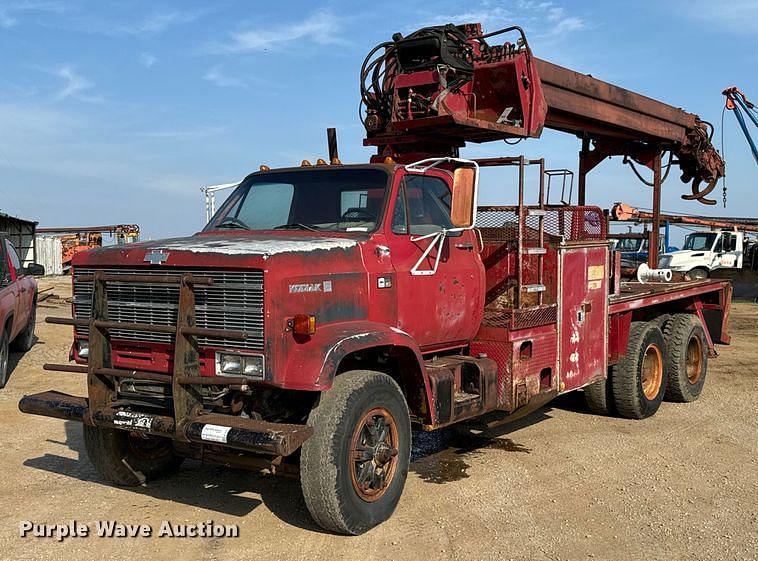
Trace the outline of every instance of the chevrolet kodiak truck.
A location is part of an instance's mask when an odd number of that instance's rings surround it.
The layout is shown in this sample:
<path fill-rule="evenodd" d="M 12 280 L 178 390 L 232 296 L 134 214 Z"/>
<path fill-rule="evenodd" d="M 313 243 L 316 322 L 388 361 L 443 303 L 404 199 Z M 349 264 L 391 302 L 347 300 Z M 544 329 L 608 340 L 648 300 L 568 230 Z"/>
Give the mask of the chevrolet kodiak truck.
<path fill-rule="evenodd" d="M 651 164 L 659 188 L 661 150 L 672 150 L 693 192 L 688 198 L 703 201 L 723 172 L 723 161 L 711 144 L 708 126 L 694 115 L 533 57 L 522 29 L 515 26 L 484 35 L 479 24 L 427 28 L 376 46 L 360 71 L 366 144 L 378 147 L 370 165 L 341 165 L 330 140 L 330 160 L 283 169 L 263 167 L 243 180 L 203 231 L 191 237 L 94 250 L 77 255 L 73 262 L 73 318 L 52 318 L 53 322 L 74 326 L 73 364 L 45 365 L 47 369 L 87 375 L 87 396 L 73 396 L 51 391 L 22 398 L 21 411 L 83 422 L 88 456 L 102 475 L 117 485 L 135 485 L 175 471 L 184 457 L 275 471 L 298 468 L 306 505 L 317 523 L 329 531 L 358 535 L 387 519 L 398 504 L 409 469 L 412 425 L 431 432 L 463 421 L 492 425 L 526 415 L 562 393 L 582 389 L 592 411 L 639 419 L 655 414 L 664 399 L 688 402 L 700 396 L 715 343 L 728 343 L 729 281 L 621 283 L 619 261 L 611 263 L 605 217 L 600 208 L 584 205 L 584 174 L 610 154 L 628 155 Z M 514 157 L 463 160 L 456 156 L 464 143 L 539 137 L 545 126 L 581 135 L 580 206 L 545 205 L 545 161 Z M 507 186 L 516 206 L 477 206 L 480 165 L 517 167 L 518 182 Z M 532 205 L 525 204 L 525 169 L 537 165 L 540 183 Z M 511 31 L 518 41 L 489 46 L 485 39 Z"/>
<path fill-rule="evenodd" d="M 409 468 L 412 424 L 430 432 L 462 421 L 503 422 L 537 409 L 560 394 L 582 388 L 592 411 L 639 419 L 655 414 L 664 399 L 688 402 L 700 396 L 715 343 L 728 343 L 729 282 L 708 280 L 674 283 L 622 283 L 612 270 L 604 215 L 598 207 L 532 205 L 476 207 L 479 161 L 437 158 L 410 164 L 320 165 L 258 171 L 245 178 L 202 232 L 189 237 L 92 250 L 75 256 L 73 267 L 73 318 L 48 318 L 51 322 L 75 326 L 71 358 L 77 363 L 44 367 L 87 375 L 88 396 L 73 396 L 51 391 L 22 398 L 21 411 L 82 422 L 88 457 L 103 476 L 116 485 L 135 485 L 175 472 L 185 456 L 223 464 L 278 471 L 298 465 L 303 495 L 313 518 L 328 531 L 359 535 L 391 516 L 400 498 Z M 545 162 L 518 157 L 485 162 L 518 167 L 522 178 L 526 166 Z"/>

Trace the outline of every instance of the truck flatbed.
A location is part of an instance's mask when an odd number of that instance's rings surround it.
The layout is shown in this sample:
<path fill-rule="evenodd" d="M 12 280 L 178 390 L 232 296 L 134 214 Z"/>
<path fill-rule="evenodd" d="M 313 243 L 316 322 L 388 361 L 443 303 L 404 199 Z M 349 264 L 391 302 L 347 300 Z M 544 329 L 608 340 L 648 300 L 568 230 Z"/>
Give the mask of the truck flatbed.
<path fill-rule="evenodd" d="M 725 290 L 730 290 L 730 282 L 725 280 L 707 279 L 699 281 L 663 282 L 640 283 L 635 281 L 621 282 L 620 294 L 611 294 L 609 298 L 609 313 L 613 314 L 644 307 L 662 304 L 672 301 L 713 292 L 718 293 Z"/>

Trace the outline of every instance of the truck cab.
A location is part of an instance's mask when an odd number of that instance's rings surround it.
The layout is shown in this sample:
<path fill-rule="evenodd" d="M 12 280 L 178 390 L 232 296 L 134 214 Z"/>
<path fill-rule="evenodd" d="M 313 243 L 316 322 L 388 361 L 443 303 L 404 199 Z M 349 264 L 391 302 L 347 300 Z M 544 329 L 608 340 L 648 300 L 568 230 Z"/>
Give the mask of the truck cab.
<path fill-rule="evenodd" d="M 614 239 L 613 251 L 621 252 L 621 267 L 624 269 L 636 270 L 640 264 L 647 262 L 648 256 L 648 252 L 649 236 L 647 231 L 637 234 L 627 234 L 622 238 Z M 670 253 L 678 249 L 669 245 L 668 238 L 668 233 L 666 230 L 666 235 L 659 240 L 659 254 Z"/>
<path fill-rule="evenodd" d="M 406 347 L 416 353 L 464 347 L 477 330 L 483 312 L 484 270 L 478 255 L 479 242 L 472 230 L 451 231 L 452 173 L 432 168 L 421 175 L 400 165 L 315 166 L 259 171 L 247 177 L 225 202 L 203 231 L 191 237 L 91 250 L 74 258 L 75 318 L 89 319 L 92 300 L 92 283 L 79 281 L 79 275 L 110 267 L 153 274 L 171 270 L 190 271 L 202 264 L 215 283 L 198 295 L 197 323 L 214 329 L 243 329 L 249 337 L 234 350 L 260 361 L 256 376 L 269 385 L 294 389 L 324 390 L 330 386 L 334 374 L 328 370 L 332 360 L 365 346 L 355 331 L 363 331 L 366 343 L 380 336 L 388 343 L 406 339 Z M 128 293 L 109 300 L 111 318 L 155 323 L 168 321 L 153 294 Z M 165 366 L 168 335 L 143 345 L 113 343 L 115 367 Z M 225 365 L 233 358 L 223 339 L 206 337 L 201 355 L 203 375 L 242 374 Z M 423 251 L 439 232 L 447 232 L 439 261 Z M 87 329 L 79 328 L 73 352 L 76 359 L 87 346 Z M 308 334 L 292 333 L 301 317 L 311 322 Z M 139 332 L 123 334 L 126 339 L 142 340 Z M 135 302 L 142 307 L 138 315 L 132 310 Z"/>
<path fill-rule="evenodd" d="M 690 279 L 704 279 L 709 277 L 712 271 L 719 269 L 740 269 L 743 265 L 744 243 L 744 236 L 742 232 L 723 230 L 719 231 L 694 232 L 687 235 L 681 250 L 666 253 L 659 258 L 659 267 L 683 273 Z"/>

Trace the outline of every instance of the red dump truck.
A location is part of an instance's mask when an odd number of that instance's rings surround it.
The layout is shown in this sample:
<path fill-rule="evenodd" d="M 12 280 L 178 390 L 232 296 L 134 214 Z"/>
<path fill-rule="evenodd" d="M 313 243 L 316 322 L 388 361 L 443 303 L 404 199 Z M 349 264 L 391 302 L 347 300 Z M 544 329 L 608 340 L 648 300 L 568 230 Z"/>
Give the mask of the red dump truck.
<path fill-rule="evenodd" d="M 48 318 L 51 322 L 74 326 L 73 364 L 45 365 L 46 369 L 86 374 L 89 395 L 73 396 L 53 391 L 23 397 L 21 411 L 82 422 L 88 455 L 101 474 L 116 485 L 134 485 L 175 471 L 185 456 L 240 467 L 278 471 L 297 466 L 307 507 L 317 522 L 327 530 L 358 535 L 390 517 L 400 498 L 409 469 L 412 424 L 430 432 L 462 421 L 505 422 L 534 410 L 561 394 L 582 388 L 592 411 L 639 419 L 655 414 L 663 400 L 692 401 L 700 395 L 715 345 L 728 343 L 729 283 L 711 280 L 674 283 L 621 282 L 618 263 L 611 262 L 604 211 L 588 204 L 551 206 L 544 199 L 544 161 L 515 157 L 468 160 L 436 152 L 434 143 L 422 159 L 415 150 L 399 150 L 390 157 L 382 147 L 370 165 L 342 165 L 337 158 L 280 170 L 263 167 L 243 180 L 202 232 L 189 237 L 98 249 L 76 255 L 73 266 L 73 318 Z M 518 181 L 506 187 L 510 206 L 477 206 L 480 167 L 508 166 L 517 170 Z M 526 169 L 539 170 L 533 189 L 528 187 Z"/>

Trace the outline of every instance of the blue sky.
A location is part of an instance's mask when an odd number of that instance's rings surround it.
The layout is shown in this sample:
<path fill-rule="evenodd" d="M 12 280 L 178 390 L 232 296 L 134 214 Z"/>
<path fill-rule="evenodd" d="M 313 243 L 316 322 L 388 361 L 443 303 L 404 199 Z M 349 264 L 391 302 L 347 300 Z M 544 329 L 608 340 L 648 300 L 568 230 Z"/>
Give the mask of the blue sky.
<path fill-rule="evenodd" d="M 0 209 L 39 221 L 45 226 L 141 223 L 146 238 L 192 233 L 201 227 L 204 215 L 200 186 L 238 180 L 263 163 L 276 167 L 326 155 L 325 127 L 337 126 L 343 162 L 365 162 L 372 151 L 361 146 L 363 129 L 357 118 L 357 74 L 366 51 L 396 31 L 407 32 L 430 23 L 481 21 L 488 30 L 512 24 L 523 25 L 536 55 L 694 112 L 716 124 L 718 147 L 723 87 L 734 84 L 758 99 L 758 1 L 742 0 L 721 3 L 704 0 L 647 2 L 493 1 L 275 2 L 172 2 L 0 0 Z M 664 186 L 665 210 L 732 215 L 758 215 L 756 167 L 732 115 L 726 114 L 725 129 L 729 202 L 727 210 L 682 201 L 679 197 L 687 189 L 673 173 Z M 588 179 L 589 201 L 606 207 L 618 200 L 649 207 L 649 192 L 617 158 L 601 165 Z M 518 154 L 547 158 L 549 167 L 576 168 L 579 141 L 570 135 L 546 132 L 542 139 L 527 141 L 514 148 L 497 142 L 465 150 L 468 156 Z M 513 203 L 511 178 L 503 173 L 484 176 L 483 203 Z"/>

